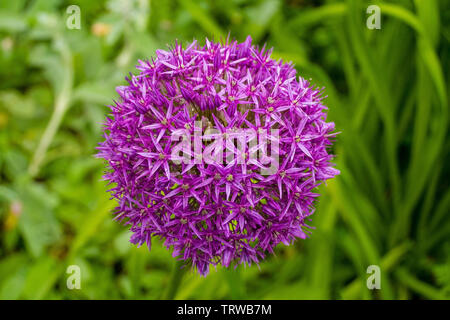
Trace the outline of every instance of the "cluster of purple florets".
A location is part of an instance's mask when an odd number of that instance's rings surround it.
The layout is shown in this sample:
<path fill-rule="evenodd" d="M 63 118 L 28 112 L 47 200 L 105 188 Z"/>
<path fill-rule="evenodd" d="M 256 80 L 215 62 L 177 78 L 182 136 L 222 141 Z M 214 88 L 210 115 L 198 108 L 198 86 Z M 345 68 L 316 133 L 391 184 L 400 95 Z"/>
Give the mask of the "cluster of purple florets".
<path fill-rule="evenodd" d="M 199 46 L 195 41 L 184 49 L 177 43 L 169 51 L 157 50 L 155 58 L 149 61 L 139 61 L 138 74 L 129 76 L 128 85 L 116 88 L 121 98 L 111 107 L 111 112 L 104 125 L 104 140 L 99 147 L 99 156 L 107 160 L 108 168 L 105 179 L 114 186 L 110 191 L 119 204 L 115 211 L 116 219 L 124 221 L 131 226 L 131 242 L 140 245 L 144 243 L 150 248 L 153 235 L 165 239 L 166 248 L 173 248 L 173 255 L 190 263 L 204 276 L 208 273 L 210 265 L 222 264 L 227 267 L 234 263 L 255 264 L 281 242 L 288 245 L 298 238 L 306 238 L 308 231 L 305 221 L 314 211 L 314 201 L 318 195 L 314 190 L 318 185 L 339 173 L 330 162 L 333 156 L 327 152 L 334 129 L 334 123 L 327 122 L 321 92 L 297 75 L 293 65 L 270 59 L 271 51 L 253 45 L 249 36 L 245 42 L 214 43 L 207 40 L 205 46 Z M 213 128 L 223 134 L 238 129 L 251 129 L 268 134 L 267 143 L 277 145 L 278 149 L 269 156 L 278 159 L 279 165 L 275 171 L 267 175 L 260 173 L 265 164 L 246 153 L 241 161 L 228 161 L 214 163 L 201 161 L 197 150 L 192 151 L 193 162 L 175 161 L 172 156 L 175 146 L 180 143 L 172 138 L 174 134 L 182 132 L 189 137 L 193 136 L 198 120 L 204 124 L 203 131 Z M 224 149 L 232 153 L 235 149 L 224 145 Z M 278 138 L 271 135 L 273 129 L 279 133 Z M 208 147 L 208 142 L 201 146 L 201 151 Z"/>

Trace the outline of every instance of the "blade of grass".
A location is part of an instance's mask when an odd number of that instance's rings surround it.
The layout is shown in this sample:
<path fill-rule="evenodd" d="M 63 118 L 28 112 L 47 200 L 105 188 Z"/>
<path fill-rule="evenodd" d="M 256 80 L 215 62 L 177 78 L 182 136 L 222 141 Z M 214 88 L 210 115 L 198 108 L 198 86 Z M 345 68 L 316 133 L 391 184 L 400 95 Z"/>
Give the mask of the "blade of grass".
<path fill-rule="evenodd" d="M 419 74 L 425 86 L 428 81 L 426 77 L 429 76 L 434 86 L 438 96 L 438 103 L 441 113 L 433 113 L 437 123 L 434 127 L 434 135 L 429 138 L 430 143 L 425 144 L 426 151 L 424 151 L 424 143 L 425 127 L 426 121 L 423 121 L 417 117 L 415 129 L 418 133 L 413 144 L 414 153 L 408 171 L 404 204 L 394 224 L 391 240 L 391 244 L 397 241 L 407 233 L 410 225 L 410 219 L 412 212 L 420 197 L 420 195 L 439 156 L 444 143 L 448 124 L 448 104 L 445 81 L 439 59 L 427 37 L 427 33 L 432 34 L 433 30 L 427 31 L 413 23 L 417 28 L 419 40 L 418 41 L 418 48 L 420 60 L 418 62 Z M 418 97 L 418 101 L 421 115 L 426 114 L 427 109 L 431 105 L 432 97 L 426 97 L 428 91 L 423 93 L 421 97 Z M 428 70 L 426 75 L 420 70 Z M 424 9 L 423 5 L 418 7 L 419 10 Z M 427 18 L 421 15 L 422 20 Z M 435 24 L 428 24 L 428 26 L 433 25 L 439 27 Z"/>
<path fill-rule="evenodd" d="M 330 4 L 326 4 L 314 9 L 308 9 L 300 11 L 296 17 L 289 23 L 290 27 L 294 29 L 303 28 L 321 22 L 325 21 L 330 19 L 330 18 L 343 16 L 347 10 L 347 6 L 343 3 L 334 3 Z"/>
<path fill-rule="evenodd" d="M 430 285 L 418 279 L 403 267 L 399 267 L 395 272 L 395 275 L 399 281 L 412 290 L 420 294 L 428 299 L 443 300 L 447 298 L 441 293 L 441 291 Z"/>
<path fill-rule="evenodd" d="M 400 189 L 400 178 L 398 170 L 396 156 L 397 142 L 394 118 L 394 107 L 389 98 L 389 92 L 385 84 L 375 66 L 377 65 L 368 50 L 362 34 L 362 25 L 358 23 L 357 18 L 359 10 L 355 0 L 347 0 L 350 9 L 348 15 L 349 25 L 349 31 L 351 42 L 355 50 L 355 54 L 360 65 L 369 83 L 379 113 L 385 127 L 384 142 L 386 146 L 389 175 L 392 187 L 394 207 L 399 203 Z"/>
<path fill-rule="evenodd" d="M 405 242 L 394 248 L 389 251 L 383 258 L 380 265 L 381 274 L 388 273 L 401 262 L 402 259 L 412 246 L 412 243 L 409 242 Z M 348 285 L 342 290 L 341 294 L 344 299 L 355 299 L 365 283 L 365 282 L 360 279 L 356 279 Z M 382 285 L 383 288 L 383 282 Z"/>

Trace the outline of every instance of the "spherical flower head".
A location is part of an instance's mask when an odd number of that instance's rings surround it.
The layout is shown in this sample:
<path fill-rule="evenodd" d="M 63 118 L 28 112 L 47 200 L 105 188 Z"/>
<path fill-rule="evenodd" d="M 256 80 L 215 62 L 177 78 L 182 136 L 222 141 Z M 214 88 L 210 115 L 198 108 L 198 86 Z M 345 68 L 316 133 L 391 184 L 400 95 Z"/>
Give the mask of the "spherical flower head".
<path fill-rule="evenodd" d="M 111 112 L 104 125 L 104 141 L 100 143 L 98 156 L 106 160 L 108 167 L 105 178 L 113 187 L 109 190 L 118 203 L 115 213 L 116 219 L 130 225 L 132 234 L 130 241 L 138 245 L 146 244 L 151 249 L 151 237 L 160 237 L 168 249 L 172 248 L 174 257 L 186 261 L 202 275 L 206 275 L 211 265 L 221 264 L 226 267 L 232 265 L 258 263 L 280 243 L 288 245 L 298 238 L 306 238 L 310 231 L 306 222 L 314 211 L 317 186 L 339 173 L 330 162 L 333 156 L 328 153 L 334 134 L 334 123 L 326 121 L 326 109 L 321 91 L 297 74 L 292 64 L 271 59 L 271 51 L 253 45 L 250 36 L 244 42 L 230 41 L 215 43 L 207 40 L 203 47 L 195 41 L 184 48 L 177 42 L 169 51 L 157 50 L 155 59 L 139 62 L 137 75 L 129 75 L 128 85 L 116 88 L 121 98 L 111 106 Z"/>

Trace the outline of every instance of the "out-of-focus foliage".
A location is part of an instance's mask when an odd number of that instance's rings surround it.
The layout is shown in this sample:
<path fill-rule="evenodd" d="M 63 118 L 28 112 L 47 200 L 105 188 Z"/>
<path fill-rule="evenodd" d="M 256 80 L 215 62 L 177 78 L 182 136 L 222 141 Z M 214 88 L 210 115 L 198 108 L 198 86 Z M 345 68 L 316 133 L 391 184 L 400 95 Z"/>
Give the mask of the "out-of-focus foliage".
<path fill-rule="evenodd" d="M 196 38 L 202 43 L 206 37 L 218 39 L 228 36 L 243 41 L 249 33 L 257 43 L 275 47 L 274 57 L 294 62 L 299 74 L 326 88 L 329 115 L 341 132 L 336 142 L 337 166 L 343 174 L 319 190 L 324 194 L 310 224 L 317 227 L 310 238 L 289 247 L 278 247 L 276 254 L 261 263 L 260 267 L 213 270 L 206 279 L 191 273 L 185 274 L 175 298 L 323 299 L 332 298 L 357 299 L 438 299 L 450 297 L 450 219 L 448 105 L 450 58 L 450 5 L 448 1 L 426 0 L 376 1 L 382 13 L 381 30 L 366 29 L 367 1 L 257 0 L 90 1 L 34 0 L 0 0 L 0 299 L 112 299 L 117 298 L 158 299 L 166 296 L 174 264 L 171 254 L 156 240 L 150 254 L 145 247 L 137 248 L 128 242 L 127 228 L 111 220 L 111 211 L 115 204 L 110 200 L 102 180 L 103 162 L 93 158 L 97 142 L 101 139 L 101 125 L 108 106 L 117 96 L 113 88 L 125 83 L 124 77 L 133 70 L 138 58 L 150 58 L 157 48 L 163 48 L 177 39 L 186 42 Z M 66 288 L 66 267 L 73 264 L 81 267 L 81 291 Z M 81 8 L 81 30 L 68 30 L 66 8 L 74 3 Z M 368 265 L 381 266 L 381 290 L 367 290 Z"/>

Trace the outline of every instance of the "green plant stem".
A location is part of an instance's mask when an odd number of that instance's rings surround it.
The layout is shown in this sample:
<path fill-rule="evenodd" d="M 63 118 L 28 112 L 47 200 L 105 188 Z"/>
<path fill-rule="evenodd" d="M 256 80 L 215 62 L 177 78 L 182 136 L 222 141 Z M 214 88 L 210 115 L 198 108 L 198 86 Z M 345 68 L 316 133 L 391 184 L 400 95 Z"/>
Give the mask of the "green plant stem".
<path fill-rule="evenodd" d="M 61 56 L 66 73 L 62 81 L 62 87 L 59 93 L 56 94 L 55 106 L 49 122 L 40 140 L 37 148 L 33 155 L 28 171 L 32 177 L 37 175 L 44 160 L 48 149 L 54 137 L 57 132 L 70 103 L 73 81 L 73 65 L 71 53 L 66 43 L 62 39 L 60 35 L 56 35 L 54 41 L 58 43 L 57 48 Z"/>
<path fill-rule="evenodd" d="M 184 274 L 186 269 L 186 267 L 182 268 L 183 264 L 184 265 L 183 261 L 176 261 L 176 262 L 173 269 L 171 278 L 167 292 L 164 298 L 166 300 L 173 300 L 177 292 L 182 280 Z"/>

